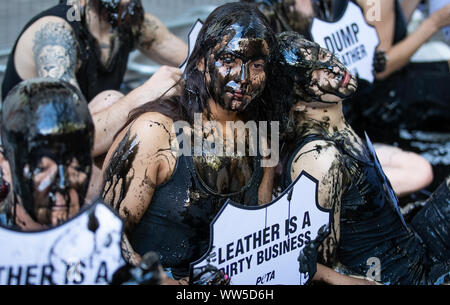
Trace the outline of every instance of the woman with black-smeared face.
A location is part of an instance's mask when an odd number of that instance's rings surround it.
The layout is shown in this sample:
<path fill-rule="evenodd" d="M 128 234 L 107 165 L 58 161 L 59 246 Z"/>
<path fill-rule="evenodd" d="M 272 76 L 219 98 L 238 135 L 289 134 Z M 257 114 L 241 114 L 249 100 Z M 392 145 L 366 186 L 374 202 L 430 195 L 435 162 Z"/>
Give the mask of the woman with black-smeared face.
<path fill-rule="evenodd" d="M 5 146 L 5 154 L 10 164 L 13 188 L 11 195 L 7 200 L 8 214 L 13 225 L 24 231 L 35 231 L 57 226 L 65 222 L 77 214 L 84 203 L 91 173 L 92 163 L 91 154 L 93 142 L 93 124 L 86 102 L 75 88 L 66 83 L 53 79 L 37 79 L 23 82 L 11 91 L 7 98 L 3 103 L 1 123 L 2 139 Z"/>
<path fill-rule="evenodd" d="M 291 55 L 287 57 L 291 60 L 302 61 L 298 66 L 299 70 L 293 74 L 294 79 L 302 80 L 293 83 L 293 91 L 300 97 L 309 102 L 330 103 L 337 103 L 350 96 L 356 91 L 357 85 L 356 78 L 350 74 L 347 68 L 328 50 L 321 47 L 316 43 L 303 39 L 301 46 L 296 53 L 302 57 L 295 58 Z"/>
<path fill-rule="evenodd" d="M 333 284 L 358 284 L 358 280 L 346 277 L 325 266 L 342 270 L 347 274 L 366 277 L 370 272 L 369 259 L 376 257 L 380 263 L 380 275 L 376 280 L 385 284 L 435 284 L 449 272 L 448 262 L 450 228 L 444 224 L 449 221 L 448 194 L 448 179 L 439 191 L 430 198 L 425 208 L 426 212 L 413 218 L 411 226 L 406 223 L 398 206 L 398 202 L 391 185 L 383 171 L 370 141 L 361 139 L 346 121 L 342 109 L 343 100 L 350 97 L 356 91 L 356 81 L 336 58 L 294 32 L 278 33 L 280 47 L 279 74 L 280 84 L 277 90 L 280 103 L 284 100 L 289 121 L 284 140 L 286 149 L 283 153 L 285 186 L 290 185 L 304 170 L 318 181 L 317 196 L 318 204 L 333 213 L 329 234 L 322 242 L 315 245 L 315 252 L 318 256 L 317 274 L 315 278 Z M 311 261 L 310 253 L 304 252 L 298 260 Z"/>
<path fill-rule="evenodd" d="M 86 190 L 86 186 L 89 181 L 89 167 L 81 166 L 80 161 L 77 157 L 68 157 L 60 161 L 55 160 L 55 154 L 48 153 L 43 154 L 35 160 L 36 166 L 31 167 L 27 164 L 24 168 L 24 176 L 28 178 L 33 186 L 33 214 L 36 220 L 35 226 L 39 224 L 51 227 L 59 225 L 76 215 L 85 201 L 83 197 Z M 24 226 L 29 227 L 33 222 L 27 221 L 18 222 L 18 226 Z M 41 148 L 45 148 L 44 143 L 41 143 Z"/>
<path fill-rule="evenodd" d="M 139 262 L 141 255 L 149 251 L 159 252 L 164 268 L 170 268 L 175 280 L 185 279 L 189 274 L 189 264 L 200 257 L 209 241 L 209 224 L 228 198 L 243 205 L 254 205 L 271 200 L 271 187 L 261 188 L 265 176 L 261 155 L 239 155 L 233 146 L 230 156 L 222 147 L 205 148 L 211 138 L 223 136 L 224 143 L 231 137 L 233 144 L 249 139 L 248 133 L 238 139 L 236 130 L 228 126 L 240 123 L 267 121 L 265 109 L 272 105 L 261 97 L 270 77 L 269 73 L 276 42 L 274 34 L 263 15 L 253 6 L 232 2 L 218 7 L 209 16 L 203 25 L 187 63 L 180 92 L 174 96 L 163 96 L 140 107 L 131 113 L 127 125 L 118 135 L 107 155 L 103 169 L 103 199 L 117 210 L 125 222 L 126 237 L 130 239 L 130 243 L 124 245 L 124 254 L 131 263 Z M 197 136 L 202 142 L 197 147 L 195 141 L 185 150 L 187 142 Z M 212 122 L 216 123 L 223 129 L 206 126 Z M 176 149 L 183 145 L 183 152 L 178 155 Z M 183 128 L 179 130 L 179 122 L 183 122 Z"/>
<path fill-rule="evenodd" d="M 242 111 L 257 97 L 261 94 L 265 86 L 266 80 L 266 66 L 269 54 L 269 48 L 267 42 L 262 38 L 248 38 L 242 37 L 242 28 L 239 24 L 235 24 L 231 28 L 230 34 L 223 37 L 222 42 L 215 47 L 210 53 L 208 60 L 208 65 L 206 77 L 206 81 L 210 93 L 215 102 L 225 109 L 233 111 Z"/>

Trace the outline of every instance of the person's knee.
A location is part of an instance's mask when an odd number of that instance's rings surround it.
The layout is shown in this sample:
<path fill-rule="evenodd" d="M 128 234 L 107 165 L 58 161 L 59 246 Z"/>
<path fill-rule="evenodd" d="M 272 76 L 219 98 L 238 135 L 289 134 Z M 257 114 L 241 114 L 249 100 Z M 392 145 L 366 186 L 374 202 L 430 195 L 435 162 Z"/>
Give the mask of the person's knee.
<path fill-rule="evenodd" d="M 403 152 L 394 158 L 404 170 L 405 178 L 410 181 L 405 183 L 405 185 L 408 186 L 404 191 L 405 194 L 420 190 L 430 185 L 433 180 L 433 170 L 431 164 L 423 157 L 418 154 L 411 152 L 404 152 Z"/>
<path fill-rule="evenodd" d="M 101 111 L 109 107 L 124 97 L 124 96 L 125 95 L 118 91 L 112 90 L 107 90 L 98 94 L 89 104 L 89 109 L 92 115 Z"/>
<path fill-rule="evenodd" d="M 427 186 L 432 183 L 432 182 L 434 178 L 433 170 L 432 166 L 426 159 L 419 155 L 415 156 L 414 168 L 418 171 L 416 172 L 420 173 L 421 179 L 423 185 L 422 188 Z"/>
<path fill-rule="evenodd" d="M 416 153 L 403 150 L 393 146 L 383 145 L 377 145 L 375 148 L 383 169 L 390 180 L 396 194 L 400 197 L 419 190 L 429 185 L 433 180 L 433 172 L 431 164 L 423 157 Z"/>

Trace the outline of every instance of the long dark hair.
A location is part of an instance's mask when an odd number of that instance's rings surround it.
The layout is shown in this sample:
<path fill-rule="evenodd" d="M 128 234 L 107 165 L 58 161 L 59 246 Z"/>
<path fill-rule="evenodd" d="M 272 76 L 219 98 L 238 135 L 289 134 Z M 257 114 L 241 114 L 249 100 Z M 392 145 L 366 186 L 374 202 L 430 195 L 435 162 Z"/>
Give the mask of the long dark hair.
<path fill-rule="evenodd" d="M 207 62 L 208 52 L 221 42 L 224 36 L 230 33 L 230 26 L 238 21 L 246 30 L 246 35 L 249 36 L 263 34 L 270 50 L 270 54 L 273 54 L 276 47 L 276 39 L 264 15 L 252 6 L 244 3 L 228 3 L 215 9 L 209 16 L 205 22 L 200 32 L 194 49 L 189 59 L 184 73 L 182 82 L 183 88 L 181 95 L 169 97 L 163 96 L 153 101 L 147 103 L 137 108 L 130 113 L 127 125 L 133 121 L 143 113 L 148 112 L 158 112 L 167 116 L 175 120 L 183 120 L 193 124 L 195 113 L 202 113 L 205 109 L 208 115 L 211 113 L 207 102 L 210 97 L 205 81 L 206 68 L 201 72 L 197 67 L 198 63 L 203 59 L 204 67 L 207 67 Z M 271 107 L 262 96 L 251 102 L 242 115 L 244 119 L 262 120 L 267 118 L 268 109 Z M 270 75 L 267 75 L 266 81 L 270 82 Z M 273 62 L 269 59 L 268 67 Z"/>

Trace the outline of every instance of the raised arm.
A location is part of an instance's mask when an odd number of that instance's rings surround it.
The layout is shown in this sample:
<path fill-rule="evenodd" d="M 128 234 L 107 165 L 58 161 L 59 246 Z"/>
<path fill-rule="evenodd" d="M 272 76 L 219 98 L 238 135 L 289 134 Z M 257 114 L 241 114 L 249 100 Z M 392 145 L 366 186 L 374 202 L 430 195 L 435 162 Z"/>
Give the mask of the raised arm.
<path fill-rule="evenodd" d="M 113 142 L 114 137 L 127 121 L 129 113 L 135 108 L 145 103 L 153 100 L 159 97 L 176 84 L 181 79 L 181 71 L 177 68 L 162 66 L 153 76 L 142 85 L 131 92 L 109 107 L 93 115 L 93 119 L 95 126 L 95 138 L 93 154 L 94 158 L 107 152 Z M 176 92 L 175 88 L 166 94 L 170 95 Z"/>
<path fill-rule="evenodd" d="M 66 81 L 79 88 L 75 75 L 78 61 L 78 46 L 72 29 L 68 23 L 62 19 L 57 17 L 46 17 L 38 21 L 33 27 L 37 29 L 34 33 L 33 38 L 33 45 L 32 49 L 36 76 L 41 77 L 46 77 L 57 78 Z"/>
<path fill-rule="evenodd" d="M 401 41 L 393 45 L 393 40 L 395 28 L 395 5 L 394 0 L 386 0 L 381 3 L 380 8 L 380 20 L 366 21 L 376 28 L 380 42 L 378 49 L 386 51 L 387 59 L 386 67 L 384 71 L 375 75 L 376 79 L 384 79 L 396 71 L 402 68 L 409 63 L 410 59 L 419 48 L 433 35 L 441 28 L 450 24 L 450 4 L 437 11 L 428 18 L 410 35 Z M 362 7 L 365 14 L 371 9 L 373 5 L 366 1 L 358 0 L 358 4 Z"/>
<path fill-rule="evenodd" d="M 152 15 L 147 13 L 144 22 L 139 44 L 138 47 L 141 52 L 150 58 L 161 64 L 164 64 L 172 66 L 179 66 L 185 59 L 188 53 L 188 48 L 185 42 L 180 39 L 168 30 L 167 28 L 159 19 Z"/>
<path fill-rule="evenodd" d="M 331 266 L 336 263 L 336 253 L 339 236 L 341 202 L 341 198 L 344 187 L 344 173 L 343 166 L 339 151 L 330 143 L 325 141 L 320 140 L 311 142 L 305 145 L 297 154 L 293 161 L 291 172 L 291 176 L 292 180 L 296 179 L 300 174 L 304 170 L 318 180 L 318 200 L 321 207 L 332 210 L 334 214 L 330 232 L 318 250 L 318 254 L 321 259 L 326 265 Z"/>

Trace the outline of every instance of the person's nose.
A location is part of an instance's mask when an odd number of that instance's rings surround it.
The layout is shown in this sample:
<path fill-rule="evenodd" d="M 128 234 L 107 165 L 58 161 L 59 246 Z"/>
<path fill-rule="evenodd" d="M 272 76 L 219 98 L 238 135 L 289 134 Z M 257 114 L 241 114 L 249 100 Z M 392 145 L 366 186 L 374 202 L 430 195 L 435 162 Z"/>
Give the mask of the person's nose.
<path fill-rule="evenodd" d="M 58 165 L 58 169 L 56 185 L 57 191 L 62 192 L 60 193 L 65 193 L 66 189 L 68 185 L 68 182 L 66 174 L 65 167 L 62 165 Z"/>
<path fill-rule="evenodd" d="M 239 74 L 239 82 L 242 84 L 247 82 L 248 74 L 248 67 L 246 63 L 242 63 L 241 65 L 241 69 Z"/>

